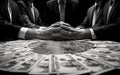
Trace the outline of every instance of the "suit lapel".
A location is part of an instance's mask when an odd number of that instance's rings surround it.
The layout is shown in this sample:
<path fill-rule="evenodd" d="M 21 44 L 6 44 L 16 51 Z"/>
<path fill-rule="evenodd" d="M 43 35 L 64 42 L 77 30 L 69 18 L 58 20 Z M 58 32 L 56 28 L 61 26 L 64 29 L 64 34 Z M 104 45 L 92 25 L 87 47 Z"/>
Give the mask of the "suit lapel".
<path fill-rule="evenodd" d="M 109 8 L 109 2 L 107 2 L 105 6 L 103 14 L 105 15 L 103 15 L 104 17 L 104 23 L 107 23 L 107 16 Z"/>
<path fill-rule="evenodd" d="M 100 9 L 99 7 L 99 10 L 97 14 L 96 23 L 94 24 L 98 23 L 98 22 L 101 17 L 103 10 L 102 6 Z"/>
<path fill-rule="evenodd" d="M 37 19 L 36 14 L 36 10 L 34 6 L 34 21 L 35 23 Z"/>
<path fill-rule="evenodd" d="M 30 18 L 31 22 L 35 23 L 33 15 L 31 9 L 30 5 L 28 8 L 26 8 L 28 12 L 29 18 Z"/>
<path fill-rule="evenodd" d="M 92 23 L 94 11 L 95 6 L 93 6 L 90 10 L 89 8 L 88 14 L 89 20 L 89 22 L 92 26 Z"/>
<path fill-rule="evenodd" d="M 10 18 L 8 10 L 8 4 L 9 3 L 5 2 L 1 4 L 0 7 L 2 11 L 1 12 L 6 20 L 10 22 Z M 4 14 L 5 14 L 5 15 L 4 16 Z"/>
<path fill-rule="evenodd" d="M 34 23 L 34 21 L 31 10 L 31 7 L 27 5 L 23 2 L 22 2 L 24 6 L 25 7 L 28 14 L 28 16 L 30 20 L 30 21 Z"/>
<path fill-rule="evenodd" d="M 16 14 L 14 12 L 15 9 L 13 9 L 14 5 L 13 5 L 11 0 L 9 1 L 10 3 L 10 5 L 12 17 L 12 23 L 14 19 L 14 15 L 12 14 Z"/>
<path fill-rule="evenodd" d="M 92 6 L 88 13 L 89 19 L 90 26 L 91 24 L 92 26 L 94 12 L 96 8 L 95 6 L 96 5 Z M 96 16 L 96 19 L 94 27 L 98 26 L 98 24 L 97 24 L 99 20 L 101 17 L 102 12 L 102 8 L 99 8 L 99 10 Z"/>
<path fill-rule="evenodd" d="M 111 17 L 113 17 L 116 13 L 117 12 L 120 10 L 117 8 L 120 8 L 119 5 L 120 7 L 119 2 L 116 3 L 115 2 L 109 14 L 108 23 L 110 21 Z"/>

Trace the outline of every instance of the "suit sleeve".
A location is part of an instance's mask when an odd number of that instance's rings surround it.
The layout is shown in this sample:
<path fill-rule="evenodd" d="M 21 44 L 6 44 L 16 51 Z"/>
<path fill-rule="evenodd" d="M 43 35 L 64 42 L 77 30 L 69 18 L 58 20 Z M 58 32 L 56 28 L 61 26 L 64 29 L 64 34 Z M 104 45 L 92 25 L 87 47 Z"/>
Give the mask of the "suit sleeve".
<path fill-rule="evenodd" d="M 2 18 L 1 13 L 0 16 L 0 40 L 4 40 L 13 39 L 18 39 L 18 34 L 21 27 L 16 25 L 12 25 L 12 24 L 3 19 Z"/>
<path fill-rule="evenodd" d="M 117 15 L 115 18 L 118 18 L 113 20 L 117 20 L 116 21 L 108 25 L 104 25 L 106 24 L 96 27 L 93 28 L 93 29 L 97 37 L 97 39 L 111 40 L 120 41 L 120 35 L 119 37 L 120 27 L 120 15 Z M 118 16 L 119 17 L 117 17 L 117 16 Z"/>
<path fill-rule="evenodd" d="M 37 8 L 35 7 L 34 6 L 35 10 L 35 15 L 36 21 L 36 25 L 38 25 L 42 26 L 43 25 L 42 21 L 40 17 L 40 14 Z"/>
<path fill-rule="evenodd" d="M 83 21 L 80 25 L 81 28 L 88 28 L 90 24 L 89 21 L 89 15 L 90 7 L 87 12 L 86 16 Z"/>
<path fill-rule="evenodd" d="M 88 16 L 86 16 L 84 20 L 81 24 L 80 26 L 84 28 L 87 28 L 87 26 L 89 23 Z"/>
<path fill-rule="evenodd" d="M 36 25 L 42 25 L 41 20 L 39 15 L 39 11 L 34 7 L 35 15 L 35 23 L 33 23 L 30 21 L 27 11 L 28 13 L 27 8 L 24 2 L 20 1 L 17 2 L 17 3 L 20 10 L 22 22 L 22 26 L 30 28 L 39 27 Z"/>
<path fill-rule="evenodd" d="M 33 22 L 32 24 L 26 12 L 26 8 L 23 2 L 22 1 L 18 1 L 17 4 L 19 8 L 21 16 L 22 24 L 20 24 L 24 27 L 27 27 L 32 28 L 33 26 Z"/>

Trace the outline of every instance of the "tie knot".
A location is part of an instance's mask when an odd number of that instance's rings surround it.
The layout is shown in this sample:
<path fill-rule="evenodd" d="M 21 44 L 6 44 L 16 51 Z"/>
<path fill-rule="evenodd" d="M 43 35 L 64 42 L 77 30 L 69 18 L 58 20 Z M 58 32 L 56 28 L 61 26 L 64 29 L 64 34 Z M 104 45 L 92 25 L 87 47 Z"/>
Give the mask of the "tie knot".
<path fill-rule="evenodd" d="M 59 0 L 59 4 L 65 4 L 65 0 Z"/>
<path fill-rule="evenodd" d="M 97 3 L 95 3 L 95 10 L 98 10 L 100 7 L 101 6 Z"/>
<path fill-rule="evenodd" d="M 110 0 L 110 5 L 113 5 L 114 1 L 112 0 Z"/>

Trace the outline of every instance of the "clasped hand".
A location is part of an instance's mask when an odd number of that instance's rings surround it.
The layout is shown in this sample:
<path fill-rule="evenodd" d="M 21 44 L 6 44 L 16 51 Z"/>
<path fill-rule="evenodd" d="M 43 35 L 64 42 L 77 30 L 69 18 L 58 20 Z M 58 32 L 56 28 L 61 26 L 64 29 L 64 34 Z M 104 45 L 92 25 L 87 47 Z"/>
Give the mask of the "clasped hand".
<path fill-rule="evenodd" d="M 51 40 L 77 40 L 86 39 L 87 37 L 86 38 L 87 35 L 85 34 L 89 32 L 89 30 L 85 29 L 81 29 L 77 28 L 79 29 L 71 27 L 71 25 L 67 23 L 65 23 L 61 21 L 59 22 L 57 22 L 48 27 L 46 27 L 43 29 L 41 30 L 40 28 L 40 33 L 38 34 L 41 34 L 37 37 L 40 39 Z"/>
<path fill-rule="evenodd" d="M 57 40 L 78 40 L 86 38 L 84 36 L 86 35 L 83 35 L 87 32 L 85 31 L 87 30 L 78 28 L 73 28 L 70 24 L 62 22 L 62 21 L 58 22 L 57 22 L 51 25 L 50 27 L 52 27 L 54 31 L 54 27 L 57 31 L 58 29 L 58 32 L 53 32 L 51 33 L 52 37 L 56 37 Z"/>

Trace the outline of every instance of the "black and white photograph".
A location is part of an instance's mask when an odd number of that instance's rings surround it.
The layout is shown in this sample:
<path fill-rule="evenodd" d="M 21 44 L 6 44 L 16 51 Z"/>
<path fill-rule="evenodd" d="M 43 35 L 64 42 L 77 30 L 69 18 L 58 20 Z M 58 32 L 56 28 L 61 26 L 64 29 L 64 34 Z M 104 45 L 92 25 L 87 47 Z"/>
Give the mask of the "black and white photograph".
<path fill-rule="evenodd" d="M 0 75 L 120 75 L 120 19 L 120 0 L 1 0 L 0 5 Z"/>

